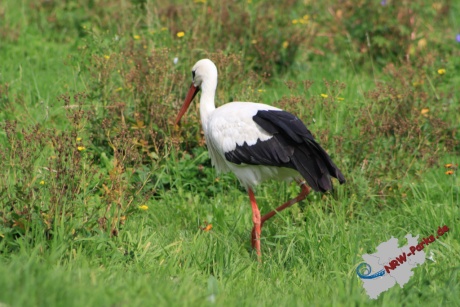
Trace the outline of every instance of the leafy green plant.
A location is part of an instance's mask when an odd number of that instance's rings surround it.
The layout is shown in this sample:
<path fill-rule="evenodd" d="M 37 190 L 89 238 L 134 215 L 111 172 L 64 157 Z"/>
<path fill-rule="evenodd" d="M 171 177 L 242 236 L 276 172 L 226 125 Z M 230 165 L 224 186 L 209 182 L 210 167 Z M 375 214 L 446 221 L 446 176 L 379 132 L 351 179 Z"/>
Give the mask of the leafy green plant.
<path fill-rule="evenodd" d="M 334 16 L 326 23 L 337 30 L 334 42 L 335 48 L 343 48 L 350 43 L 352 52 L 348 55 L 357 63 L 363 64 L 367 62 L 369 57 L 381 67 L 390 62 L 398 62 L 407 61 L 424 55 L 429 50 L 433 51 L 444 45 L 433 29 L 425 26 L 425 20 L 435 20 L 445 24 L 449 8 L 449 1 L 439 1 L 435 3 L 423 0 L 415 1 L 399 1 L 384 0 L 380 1 L 344 1 L 330 6 Z"/>

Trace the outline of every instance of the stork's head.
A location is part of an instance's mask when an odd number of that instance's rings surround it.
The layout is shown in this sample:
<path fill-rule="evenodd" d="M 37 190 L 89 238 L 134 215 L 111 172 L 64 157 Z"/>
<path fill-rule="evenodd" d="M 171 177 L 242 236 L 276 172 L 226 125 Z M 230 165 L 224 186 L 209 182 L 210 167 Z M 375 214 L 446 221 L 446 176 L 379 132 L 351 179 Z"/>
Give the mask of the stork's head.
<path fill-rule="evenodd" d="M 211 60 L 207 59 L 204 59 L 200 60 L 193 66 L 192 71 L 192 81 L 194 86 L 197 87 L 201 87 L 203 83 L 215 82 L 215 80 L 217 80 L 218 73 L 217 72 L 217 68 L 213 62 Z"/>
<path fill-rule="evenodd" d="M 175 121 L 175 124 L 178 124 L 182 116 L 184 115 L 192 101 L 200 89 L 200 88 L 204 91 L 208 90 L 215 91 L 217 84 L 217 76 L 218 78 L 217 68 L 211 60 L 207 59 L 202 59 L 195 64 L 192 69 L 192 83 L 186 97 L 185 101 L 178 114 Z"/>

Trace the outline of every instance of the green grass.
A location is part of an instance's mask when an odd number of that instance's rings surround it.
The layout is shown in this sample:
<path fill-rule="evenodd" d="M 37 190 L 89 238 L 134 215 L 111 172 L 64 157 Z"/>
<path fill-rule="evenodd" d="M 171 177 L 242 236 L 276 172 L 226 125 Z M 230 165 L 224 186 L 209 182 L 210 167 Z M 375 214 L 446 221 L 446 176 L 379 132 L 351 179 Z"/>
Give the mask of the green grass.
<path fill-rule="evenodd" d="M 172 6 L 166 1 L 22 1 L 10 0 L 0 4 L 0 191 L 0 306 L 208 306 L 237 306 L 374 305 L 378 306 L 459 305 L 460 204 L 458 166 L 460 107 L 459 98 L 460 68 L 455 32 L 458 26 L 459 5 L 440 1 L 437 7 L 420 0 L 415 10 L 417 24 L 413 28 L 393 16 L 404 16 L 407 4 L 371 5 L 364 8 L 349 0 L 337 6 L 336 2 L 280 4 L 257 1 L 199 3 L 178 1 Z M 190 82 L 190 69 L 195 61 L 207 55 L 219 64 L 219 105 L 230 100 L 251 100 L 278 105 L 298 114 L 327 149 L 348 180 L 328 195 L 315 194 L 265 223 L 262 233 L 263 263 L 258 263 L 249 241 L 252 227 L 250 200 L 233 175 L 216 175 L 202 141 L 196 109 L 190 109 L 179 133 L 171 124 Z M 363 254 L 376 252 L 375 247 L 394 236 L 405 246 L 405 234 L 428 236 L 445 224 L 451 231 L 425 249 L 427 262 L 413 269 L 414 274 L 402 289 L 397 284 L 374 300 L 368 298 L 355 271 Z M 262 213 L 270 211 L 299 192 L 295 185 L 271 182 L 258 186 L 256 196 Z M 379 16 L 369 20 L 374 28 L 361 28 L 361 16 Z M 309 14 L 309 24 L 300 26 L 290 21 Z M 365 32 L 375 39 L 373 47 L 366 51 Z M 410 50 L 411 61 L 405 61 L 402 51 Z M 416 30 L 417 40 L 404 39 Z M 427 47 L 418 47 L 420 39 L 427 39 Z M 345 18 L 330 15 L 340 9 Z M 315 81 L 309 88 L 304 87 L 304 80 Z M 430 108 L 426 117 L 421 114 L 423 108 Z M 439 68 L 446 68 L 444 76 L 437 73 Z M 201 230 L 212 223 L 211 231 Z M 183 39 L 175 33 L 185 31 Z"/>
<path fill-rule="evenodd" d="M 154 301 L 162 305 L 212 305 L 209 301 L 212 294 L 217 304 L 270 305 L 273 301 L 283 305 L 362 304 L 375 303 L 379 305 L 454 303 L 458 289 L 458 199 L 448 198 L 454 185 L 452 180 L 430 184 L 414 184 L 413 188 L 419 196 L 404 201 L 396 208 L 379 210 L 346 193 L 345 188 L 339 188 L 340 200 L 331 200 L 329 208 L 317 203 L 311 195 L 303 204 L 267 223 L 263 231 L 264 263 L 260 266 L 250 248 L 249 233 L 251 228 L 250 209 L 245 195 L 235 190 L 209 198 L 190 194 L 164 194 L 161 200 L 149 202 L 150 210 L 138 213 L 129 220 L 118 238 L 112 239 L 102 234 L 95 236 L 70 238 L 65 234 L 47 244 L 38 241 L 32 248 L 30 243 L 18 240 L 18 251 L 11 255 L 3 255 L 0 270 L 2 294 L 2 301 L 12 305 L 139 305 Z M 426 263 L 414 269 L 414 276 L 402 290 L 397 285 L 373 303 L 363 292 L 355 272 L 356 265 L 362 262 L 360 256 L 365 253 L 374 253 L 375 246 L 395 235 L 403 245 L 406 233 L 429 235 L 444 223 L 450 227 L 449 233 L 426 249 L 427 253 L 433 253 L 436 263 L 427 259 Z M 287 196 L 283 192 L 273 193 L 274 185 L 268 185 L 259 191 L 259 198 L 265 211 Z M 215 226 L 210 232 L 200 231 L 204 218 Z M 428 179 L 438 178 L 438 174 L 434 171 L 426 175 Z M 348 217 L 350 209 L 357 212 L 353 218 Z"/>

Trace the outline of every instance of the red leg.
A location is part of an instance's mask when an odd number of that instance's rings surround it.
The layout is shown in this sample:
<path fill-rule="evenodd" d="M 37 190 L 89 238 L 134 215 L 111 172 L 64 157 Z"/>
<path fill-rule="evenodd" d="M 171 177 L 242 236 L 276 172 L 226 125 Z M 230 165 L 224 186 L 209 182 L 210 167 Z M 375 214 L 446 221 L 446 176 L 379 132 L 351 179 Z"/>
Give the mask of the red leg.
<path fill-rule="evenodd" d="M 304 200 L 308 195 L 310 191 L 310 189 L 303 181 L 301 184 L 301 190 L 300 194 L 296 197 L 288 201 L 284 204 L 272 211 L 268 213 L 263 216 L 261 222 L 261 227 L 264 223 L 264 222 L 272 217 L 277 213 L 291 206 L 300 201 Z"/>
<path fill-rule="evenodd" d="M 300 194 L 296 197 L 288 201 L 279 207 L 272 211 L 262 216 L 260 223 L 260 227 L 258 231 L 254 225 L 254 227 L 252 231 L 252 235 L 253 243 L 254 239 L 257 235 L 257 230 L 259 234 L 259 239 L 260 237 L 261 227 L 263 226 L 264 222 L 272 217 L 279 212 L 285 209 L 306 198 L 310 191 L 310 188 L 304 183 L 306 182 L 302 182 L 300 183 L 301 187 L 301 191 Z M 253 198 L 254 198 L 254 194 L 252 194 Z M 250 193 L 252 193 L 253 192 L 251 190 Z M 254 203 L 255 203 L 255 199 L 254 199 Z"/>
<path fill-rule="evenodd" d="M 258 208 L 254 194 L 251 188 L 249 188 L 248 191 L 253 213 L 253 221 L 254 225 L 252 233 L 252 247 L 256 250 L 257 256 L 259 261 L 261 261 L 260 238 L 261 234 L 261 217 L 260 212 Z"/>

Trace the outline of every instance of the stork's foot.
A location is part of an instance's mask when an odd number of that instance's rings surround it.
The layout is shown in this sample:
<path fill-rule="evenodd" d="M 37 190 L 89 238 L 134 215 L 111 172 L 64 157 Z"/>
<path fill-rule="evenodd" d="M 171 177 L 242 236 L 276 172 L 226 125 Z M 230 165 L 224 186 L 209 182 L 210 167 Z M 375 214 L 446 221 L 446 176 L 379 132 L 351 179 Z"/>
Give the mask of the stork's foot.
<path fill-rule="evenodd" d="M 304 182 L 300 182 L 301 190 L 300 194 L 296 197 L 288 201 L 279 207 L 261 217 L 257 224 L 254 217 L 254 205 L 253 208 L 253 215 L 254 225 L 251 236 L 252 246 L 256 251 L 260 262 L 261 253 L 260 248 L 260 240 L 261 230 L 264 223 L 266 221 L 272 217 L 277 213 L 293 205 L 298 202 L 303 200 L 307 197 L 310 192 L 310 188 Z M 251 190 L 250 192 L 251 204 L 255 203 L 255 198 Z M 251 192 L 253 197 L 251 199 Z M 259 215 L 260 218 L 260 212 Z"/>

